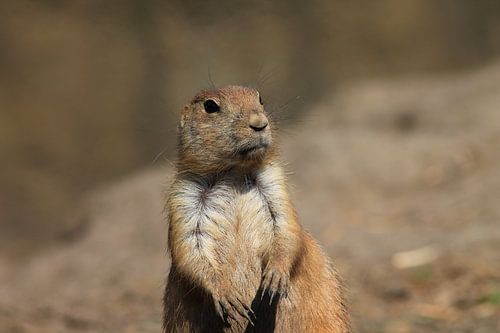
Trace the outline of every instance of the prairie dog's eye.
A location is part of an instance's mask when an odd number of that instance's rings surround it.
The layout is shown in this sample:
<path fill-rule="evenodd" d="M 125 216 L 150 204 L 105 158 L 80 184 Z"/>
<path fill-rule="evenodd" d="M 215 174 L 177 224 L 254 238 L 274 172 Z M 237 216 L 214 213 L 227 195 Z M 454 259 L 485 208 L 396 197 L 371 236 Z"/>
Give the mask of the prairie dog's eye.
<path fill-rule="evenodd" d="M 209 99 L 204 102 L 204 108 L 207 113 L 214 113 L 220 111 L 220 106 L 214 101 L 215 100 Z"/>
<path fill-rule="evenodd" d="M 264 105 L 263 100 L 260 94 L 259 95 L 259 103 L 262 105 Z"/>

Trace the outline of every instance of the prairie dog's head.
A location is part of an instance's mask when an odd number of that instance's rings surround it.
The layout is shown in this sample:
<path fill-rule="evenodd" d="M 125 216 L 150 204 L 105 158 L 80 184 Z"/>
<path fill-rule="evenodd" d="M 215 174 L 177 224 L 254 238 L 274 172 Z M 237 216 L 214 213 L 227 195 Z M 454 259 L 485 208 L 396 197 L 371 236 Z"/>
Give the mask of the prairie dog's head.
<path fill-rule="evenodd" d="M 219 89 L 203 91 L 196 95 L 190 103 L 185 106 L 181 114 L 181 120 L 179 126 L 179 161 L 183 167 L 196 172 L 206 173 L 222 171 L 235 166 L 248 167 L 256 166 L 262 163 L 271 155 L 273 146 L 270 122 L 264 108 L 262 99 L 257 90 L 250 88 L 238 86 L 227 86 Z"/>

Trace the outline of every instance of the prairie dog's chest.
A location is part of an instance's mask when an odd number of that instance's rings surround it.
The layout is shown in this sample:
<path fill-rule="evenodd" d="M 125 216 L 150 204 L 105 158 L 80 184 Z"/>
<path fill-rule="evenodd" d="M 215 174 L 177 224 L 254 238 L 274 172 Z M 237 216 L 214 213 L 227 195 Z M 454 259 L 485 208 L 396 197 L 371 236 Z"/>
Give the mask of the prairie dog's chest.
<path fill-rule="evenodd" d="M 227 179 L 223 179 L 212 186 L 206 194 L 206 204 L 213 210 L 224 213 L 229 220 L 225 221 L 239 232 L 245 232 L 250 228 L 258 228 L 258 231 L 262 232 L 269 228 L 272 228 L 273 221 L 270 209 L 269 198 L 263 193 L 255 181 Z"/>
<path fill-rule="evenodd" d="M 211 188 L 206 199 L 206 203 L 211 207 L 207 215 L 208 219 L 207 223 L 218 229 L 218 231 L 232 239 L 236 248 L 240 248 L 244 252 L 239 252 L 242 257 L 246 253 L 251 256 L 257 255 L 259 257 L 267 251 L 272 241 L 274 223 L 268 199 L 255 183 L 244 183 L 231 180 L 229 181 L 222 181 Z M 220 219 L 221 214 L 225 217 Z"/>
<path fill-rule="evenodd" d="M 186 240 L 192 241 L 197 248 L 214 247 L 224 244 L 232 248 L 241 246 L 249 250 L 253 253 L 265 251 L 274 236 L 274 232 L 281 222 L 286 208 L 286 192 L 283 185 L 280 170 L 269 168 L 251 177 L 244 175 L 226 175 L 206 180 L 189 178 L 179 181 L 174 187 L 170 199 L 170 205 L 179 218 L 173 217 L 177 222 L 177 228 Z"/>

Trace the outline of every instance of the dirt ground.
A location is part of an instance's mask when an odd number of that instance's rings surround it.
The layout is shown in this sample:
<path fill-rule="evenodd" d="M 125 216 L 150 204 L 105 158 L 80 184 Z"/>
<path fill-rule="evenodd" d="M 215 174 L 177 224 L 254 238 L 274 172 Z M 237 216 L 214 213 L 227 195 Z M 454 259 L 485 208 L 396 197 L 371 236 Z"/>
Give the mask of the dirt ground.
<path fill-rule="evenodd" d="M 356 332 L 500 332 L 500 64 L 493 64 L 472 72 L 445 77 L 431 77 L 349 83 L 303 117 L 301 122 L 283 133 L 283 148 L 293 186 L 293 194 L 302 222 L 319 240 L 331 256 L 346 280 Z M 60 245 L 22 263 L 14 263 L 0 256 L 0 332 L 159 332 L 161 325 L 161 295 L 169 264 L 166 249 L 166 229 L 162 209 L 163 195 L 172 173 L 171 164 L 165 160 L 163 168 L 146 170 L 121 181 L 95 190 L 75 213 L 76 227 L 61 235 Z"/>

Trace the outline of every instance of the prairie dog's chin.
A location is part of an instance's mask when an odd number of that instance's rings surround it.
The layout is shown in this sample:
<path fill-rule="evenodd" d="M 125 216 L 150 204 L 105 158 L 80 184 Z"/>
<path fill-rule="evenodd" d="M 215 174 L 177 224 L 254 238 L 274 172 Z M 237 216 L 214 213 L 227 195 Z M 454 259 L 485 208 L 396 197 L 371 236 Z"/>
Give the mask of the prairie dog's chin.
<path fill-rule="evenodd" d="M 237 156 L 239 159 L 246 160 L 257 160 L 262 159 L 265 155 L 268 149 L 268 143 L 264 142 L 260 142 L 250 145 L 246 145 L 237 150 Z"/>
<path fill-rule="evenodd" d="M 250 151 L 246 154 L 244 156 L 245 159 L 256 160 L 262 159 L 267 151 L 267 147 L 261 146 L 259 146 Z"/>

